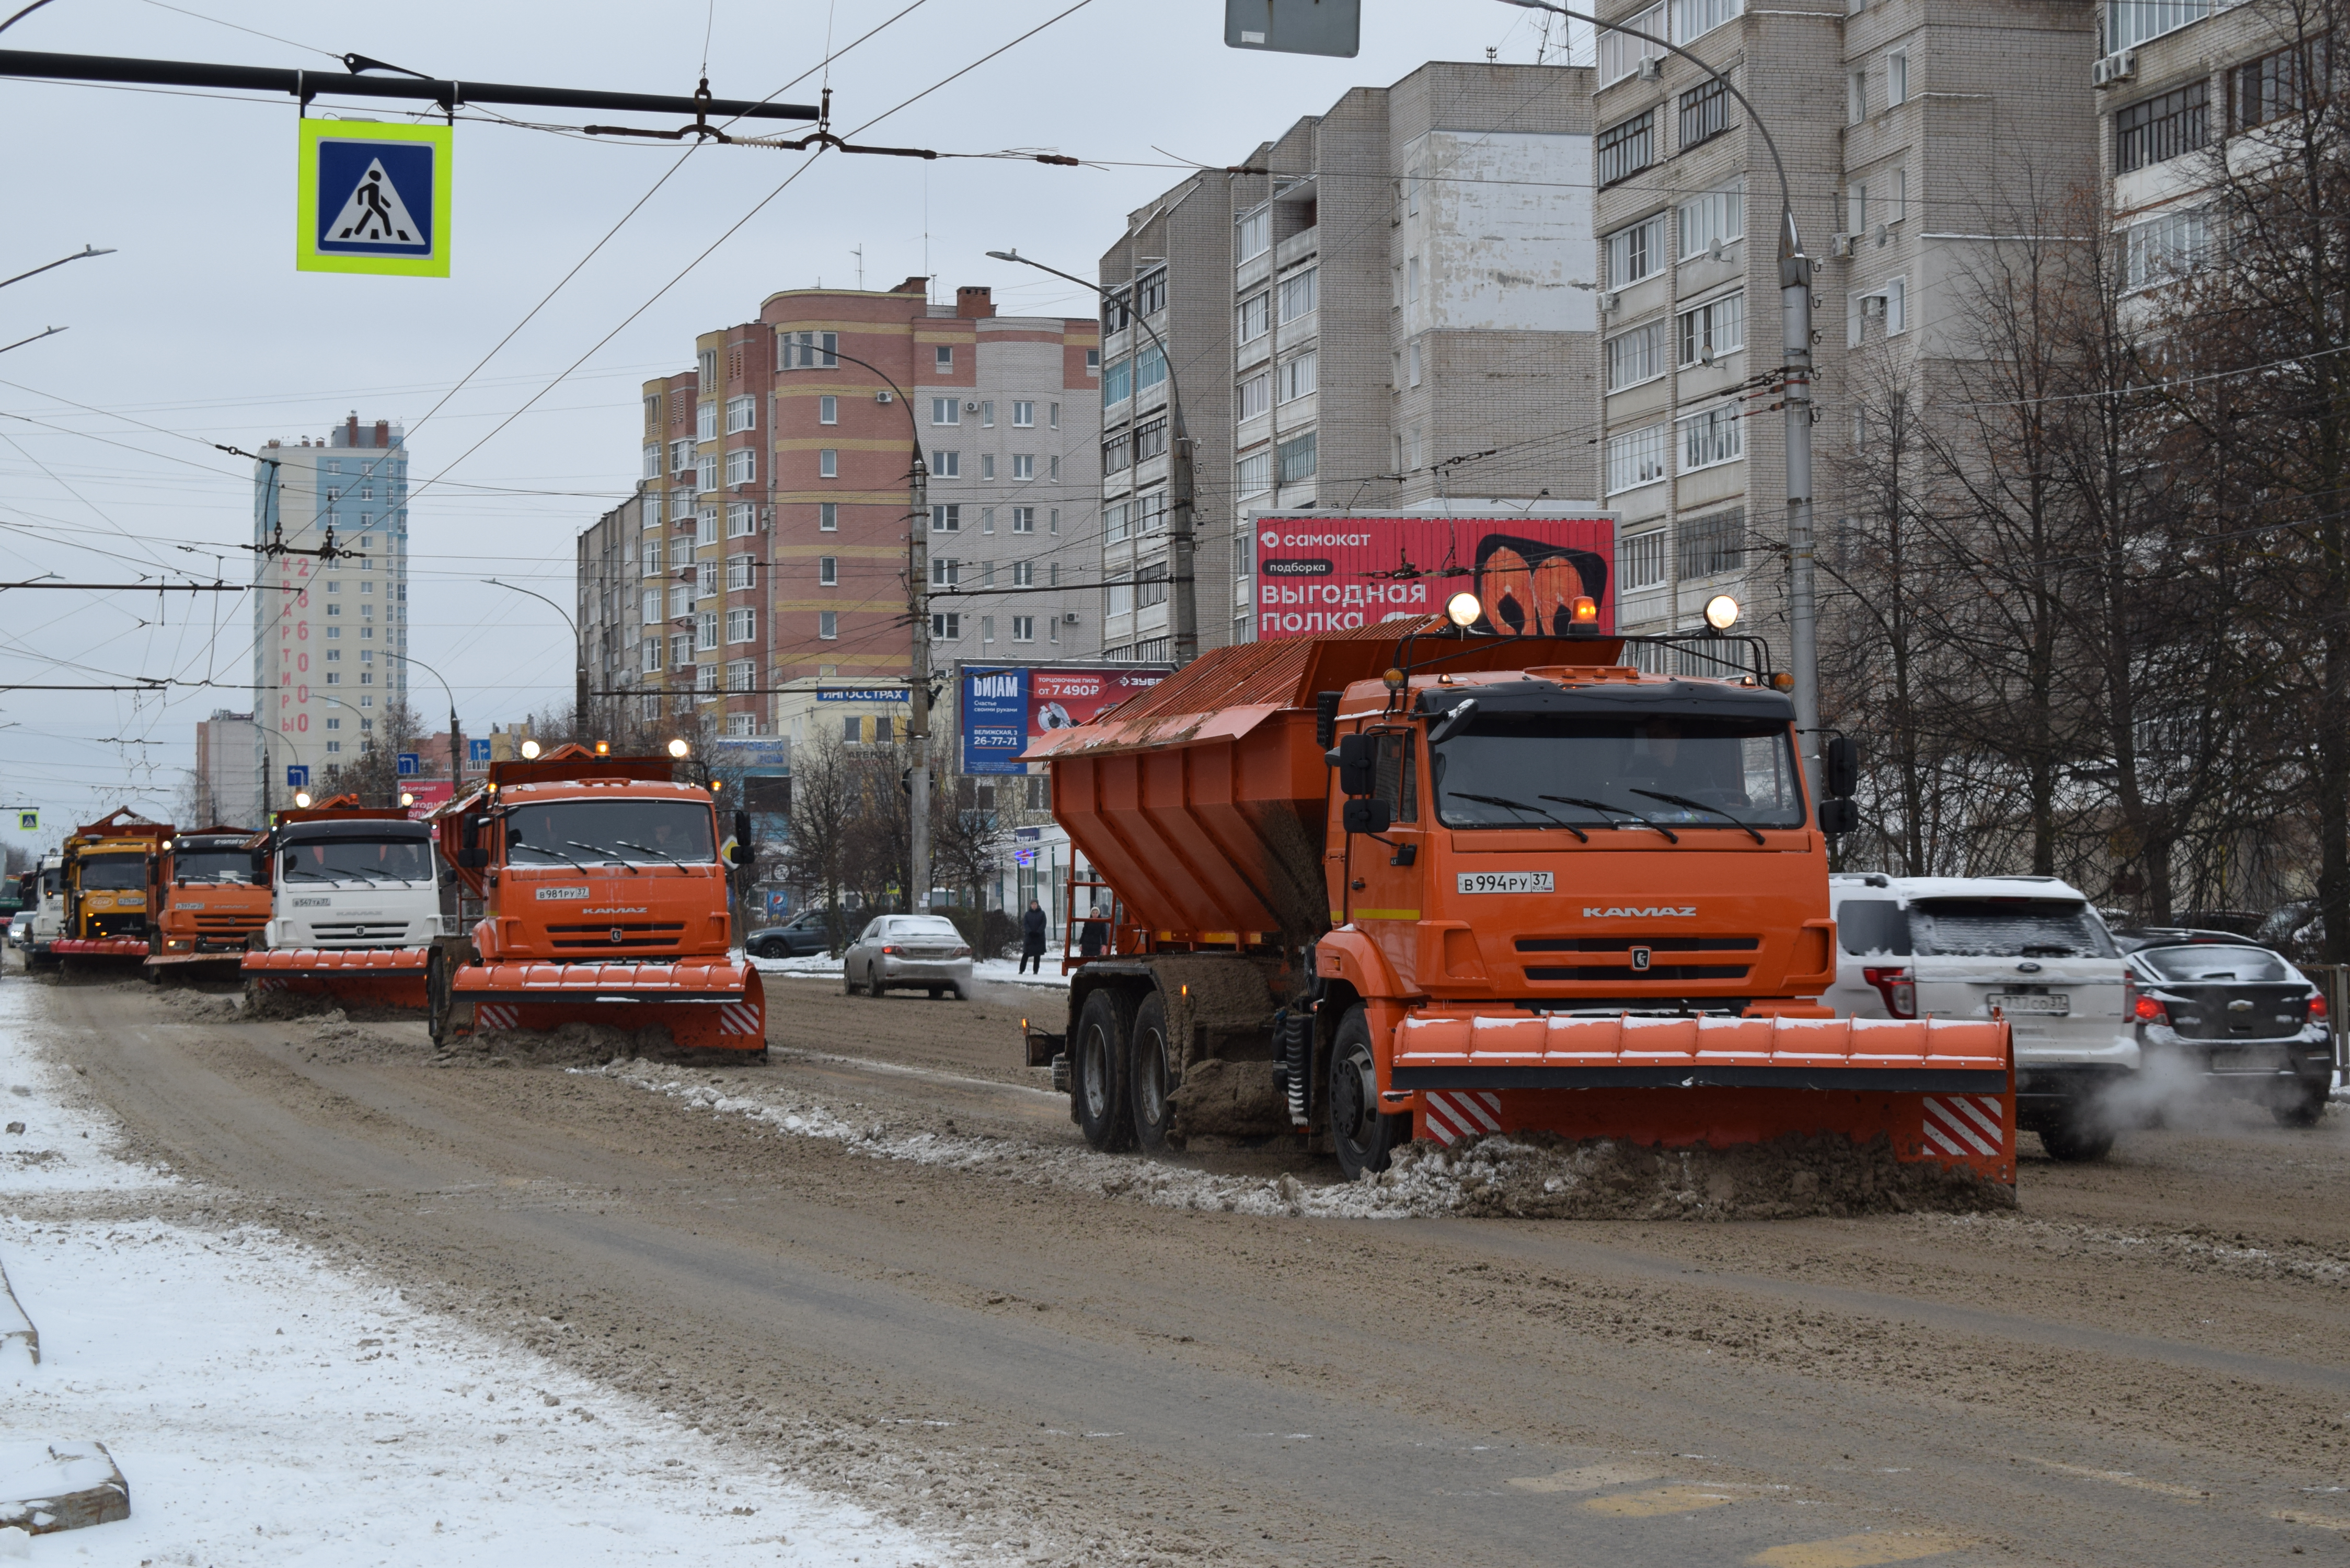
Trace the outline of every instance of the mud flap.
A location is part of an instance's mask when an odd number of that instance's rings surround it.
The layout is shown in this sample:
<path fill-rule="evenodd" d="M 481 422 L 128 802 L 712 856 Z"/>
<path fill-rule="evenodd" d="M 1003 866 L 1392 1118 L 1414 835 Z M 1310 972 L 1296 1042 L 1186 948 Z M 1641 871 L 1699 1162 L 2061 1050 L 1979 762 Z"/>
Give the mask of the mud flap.
<path fill-rule="evenodd" d="M 2012 1043 L 2004 1021 L 1911 1021 L 1781 1018 L 1662 1018 L 1471 1017 L 1418 1014 L 1398 1027 L 1382 1099 L 1391 1108 L 1411 1108 L 1418 1136 L 1444 1145 L 1487 1134 L 1538 1130 L 1574 1139 L 1609 1137 L 1643 1145 L 1724 1148 L 1795 1135 L 1837 1133 L 1864 1144 L 1883 1137 L 1898 1160 L 1967 1167 L 1987 1181 L 2013 1186 L 2017 1143 Z"/>

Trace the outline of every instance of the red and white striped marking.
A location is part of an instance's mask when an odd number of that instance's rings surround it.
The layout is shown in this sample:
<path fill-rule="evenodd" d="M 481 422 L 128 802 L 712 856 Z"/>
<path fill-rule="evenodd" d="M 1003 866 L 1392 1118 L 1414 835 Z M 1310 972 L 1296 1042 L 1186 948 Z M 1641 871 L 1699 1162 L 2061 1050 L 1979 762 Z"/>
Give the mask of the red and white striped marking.
<path fill-rule="evenodd" d="M 1498 1094 L 1482 1091 L 1430 1091 L 1423 1095 L 1423 1116 L 1428 1131 L 1446 1147 L 1463 1137 L 1477 1137 L 1502 1131 L 1498 1116 L 1501 1105 Z"/>
<path fill-rule="evenodd" d="M 2003 1106 L 1998 1096 L 1930 1096 L 1924 1097 L 1924 1137 L 1942 1152 L 1957 1158 L 1973 1155 L 1994 1157 L 2001 1153 L 2005 1143 Z"/>
<path fill-rule="evenodd" d="M 475 1022 L 478 1028 L 487 1030 L 511 1030 L 519 1026 L 519 1007 L 513 1004 L 483 1002 L 475 1006 Z"/>
<path fill-rule="evenodd" d="M 764 1035 L 763 1009 L 746 1002 L 729 1002 L 722 1005 L 720 1012 L 722 1034 L 760 1037 Z"/>

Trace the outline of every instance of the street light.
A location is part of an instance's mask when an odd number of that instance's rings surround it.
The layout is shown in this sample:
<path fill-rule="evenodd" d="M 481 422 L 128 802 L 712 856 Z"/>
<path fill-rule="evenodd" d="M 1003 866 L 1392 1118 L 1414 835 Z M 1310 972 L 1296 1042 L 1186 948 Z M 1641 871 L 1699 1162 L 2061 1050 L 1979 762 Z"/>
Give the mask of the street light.
<path fill-rule="evenodd" d="M 1197 659 L 1199 651 L 1194 576 L 1194 482 L 1192 444 L 1186 427 L 1173 356 L 1144 315 L 1138 311 L 1130 316 L 1146 331 L 1166 364 L 1173 434 L 1169 475 L 1170 522 L 1168 530 L 1173 629 L 1173 663 L 1180 669 Z M 1018 254 L 1015 251 L 989 251 L 989 257 L 1031 266 L 1089 289 L 1107 300 L 1111 292 L 1102 286 Z"/>
<path fill-rule="evenodd" d="M 1550 13 L 1648 43 L 1693 62 L 1742 107 L 1770 153 L 1781 191 L 1780 259 L 1783 361 L 1778 372 L 1783 382 L 1786 452 L 1787 526 L 1790 558 L 1790 657 L 1799 739 L 1807 782 L 1816 794 L 1820 784 L 1812 458 L 1812 265 L 1801 246 L 1783 161 L 1763 119 L 1727 75 L 1671 41 L 1543 0 L 1502 0 L 1505 4 Z"/>
<path fill-rule="evenodd" d="M 575 727 L 582 733 L 591 732 L 596 727 L 588 711 L 589 693 L 589 673 L 586 649 L 581 640 L 576 618 L 560 604 L 546 595 L 493 577 L 481 580 L 489 586 L 495 586 L 536 598 L 556 609 L 571 632 L 575 649 Z"/>
<path fill-rule="evenodd" d="M 85 251 L 74 253 L 57 260 L 4 280 L 0 280 L 0 287 L 5 287 L 39 274 L 72 262 L 116 253 L 112 248 L 99 248 L 86 244 Z M 51 331 L 63 330 L 52 327 Z"/>
<path fill-rule="evenodd" d="M 388 656 L 422 668 L 442 684 L 450 704 L 450 723 L 452 774 L 452 800 L 461 795 L 463 773 L 463 745 L 453 695 L 446 680 L 429 665 L 404 653 L 386 649 Z"/>

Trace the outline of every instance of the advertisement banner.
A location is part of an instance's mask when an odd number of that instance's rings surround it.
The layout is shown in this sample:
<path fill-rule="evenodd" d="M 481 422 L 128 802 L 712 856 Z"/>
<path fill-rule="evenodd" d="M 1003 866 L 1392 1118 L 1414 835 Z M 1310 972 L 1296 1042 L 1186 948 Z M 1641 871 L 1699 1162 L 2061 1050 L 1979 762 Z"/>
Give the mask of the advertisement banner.
<path fill-rule="evenodd" d="M 1375 515 L 1307 512 L 1258 514 L 1253 518 L 1258 640 L 1275 640 L 1349 629 L 1388 619 L 1441 615 L 1449 599 L 1464 591 L 1475 594 L 1482 608 L 1477 628 L 1507 636 L 1560 634 L 1566 629 L 1575 597 L 1596 600 L 1600 631 L 1613 632 L 1616 608 L 1613 588 L 1614 519 L 1604 514 L 1571 517 L 1482 514 L 1467 517 L 1404 513 Z"/>
<path fill-rule="evenodd" d="M 1036 668 L 1028 671 L 1028 732 L 1031 738 L 1092 722 L 1097 716 L 1139 691 L 1156 686 L 1172 671 L 1169 667 L 1138 665 L 1090 670 Z"/>
<path fill-rule="evenodd" d="M 412 819 L 422 819 L 452 798 L 452 782 L 446 779 L 409 779 L 401 783 L 401 794 L 406 797 L 407 815 Z"/>
<path fill-rule="evenodd" d="M 1027 771 L 1021 758 L 1030 742 L 1046 732 L 1086 723 L 1136 692 L 1155 686 L 1171 671 L 1164 665 L 1122 665 L 1109 668 L 1031 667 L 964 669 L 961 684 L 962 771 L 967 774 L 1019 774 Z"/>

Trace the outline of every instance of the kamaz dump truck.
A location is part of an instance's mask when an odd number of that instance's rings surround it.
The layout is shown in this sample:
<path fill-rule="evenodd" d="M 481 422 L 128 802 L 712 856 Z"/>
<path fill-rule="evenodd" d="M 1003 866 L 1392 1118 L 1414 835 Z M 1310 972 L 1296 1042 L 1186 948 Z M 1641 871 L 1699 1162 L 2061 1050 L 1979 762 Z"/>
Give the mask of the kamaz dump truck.
<path fill-rule="evenodd" d="M 325 995 L 345 1004 L 423 1011 L 427 1003 L 426 971 L 431 945 L 442 929 L 438 891 L 440 870 L 430 827 L 397 808 L 362 808 L 346 794 L 318 805 L 283 813 L 272 829 L 250 841 L 267 867 L 272 907 L 257 944 L 244 954 L 240 964 L 249 1002 L 273 992 Z"/>
<path fill-rule="evenodd" d="M 2011 1047 L 2005 1023 L 1838 1019 L 1815 1001 L 1835 974 L 1825 836 L 1799 764 L 1792 707 L 1753 639 L 1675 642 L 1661 652 L 1675 666 L 1718 670 L 1711 678 L 1643 673 L 1617 638 L 1494 636 L 1415 618 L 1327 637 L 1219 649 L 1093 722 L 1045 736 L 1026 754 L 1050 765 L 1055 815 L 1113 894 L 1111 950 L 1073 972 L 1065 1033 L 1030 1029 L 1028 1059 L 1066 1079 L 1074 1117 L 1094 1147 L 1157 1147 L 1186 1135 L 1302 1133 L 1353 1178 L 1382 1168 L 1400 1143 L 1521 1132 L 1712 1148 L 1830 1132 L 2012 1186 L 2015 1142 Z M 1830 774 L 1849 773 L 1849 750 L 1836 746 Z"/>
<path fill-rule="evenodd" d="M 166 840 L 152 865 L 154 879 L 149 897 L 155 921 L 143 971 L 151 981 L 213 971 L 236 974 L 248 942 L 261 933 L 271 915 L 272 895 L 266 877 L 266 861 L 252 847 L 256 834 L 250 828 L 217 825 L 199 831 L 177 833 Z"/>
<path fill-rule="evenodd" d="M 728 871 L 745 855 L 747 820 L 737 812 L 725 837 L 711 788 L 672 782 L 676 764 L 670 757 L 624 757 L 568 744 L 542 758 L 494 762 L 484 787 L 433 815 L 459 877 L 482 904 L 483 915 L 467 935 L 445 939 L 433 949 L 429 979 L 431 1031 L 436 1043 L 489 1031 L 549 1031 L 576 1022 L 633 1031 L 660 1026 L 677 1047 L 765 1052 L 764 991 L 758 973 L 733 952 Z"/>
<path fill-rule="evenodd" d="M 62 847 L 62 930 L 48 944 L 46 958 L 101 966 L 143 961 L 149 950 L 152 865 L 172 831 L 169 826 L 146 821 L 126 808 L 119 808 L 98 822 L 79 827 Z"/>

